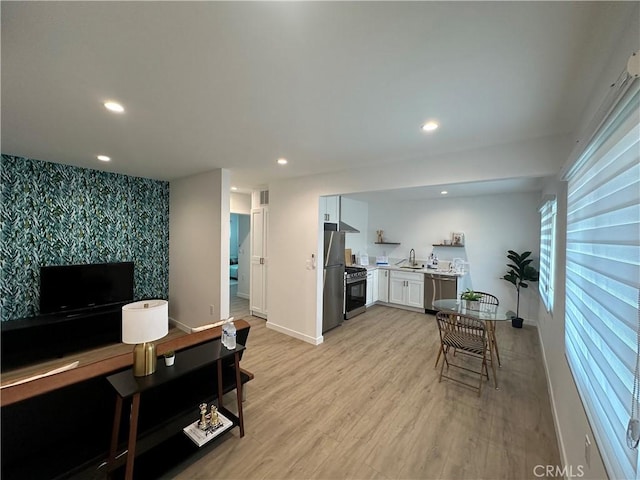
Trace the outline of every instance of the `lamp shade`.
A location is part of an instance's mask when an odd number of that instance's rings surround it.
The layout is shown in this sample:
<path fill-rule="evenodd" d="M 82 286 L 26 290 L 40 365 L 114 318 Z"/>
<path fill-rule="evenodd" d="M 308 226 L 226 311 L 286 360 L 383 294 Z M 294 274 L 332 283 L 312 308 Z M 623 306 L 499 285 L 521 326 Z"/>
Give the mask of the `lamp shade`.
<path fill-rule="evenodd" d="M 165 336 L 168 334 L 168 302 L 165 300 L 146 300 L 128 304 L 122 307 L 122 342 L 128 344 L 139 344 L 147 342 L 152 342 Z"/>

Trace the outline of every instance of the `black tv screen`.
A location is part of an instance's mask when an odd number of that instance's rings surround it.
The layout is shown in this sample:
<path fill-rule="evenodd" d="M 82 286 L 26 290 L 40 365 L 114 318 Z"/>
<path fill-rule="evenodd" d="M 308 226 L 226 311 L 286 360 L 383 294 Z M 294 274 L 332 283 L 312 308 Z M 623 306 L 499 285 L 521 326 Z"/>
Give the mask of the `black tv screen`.
<path fill-rule="evenodd" d="M 55 266 L 44 266 L 40 268 L 40 314 L 60 313 L 126 302 L 133 300 L 134 278 L 134 262 L 75 265 Z"/>

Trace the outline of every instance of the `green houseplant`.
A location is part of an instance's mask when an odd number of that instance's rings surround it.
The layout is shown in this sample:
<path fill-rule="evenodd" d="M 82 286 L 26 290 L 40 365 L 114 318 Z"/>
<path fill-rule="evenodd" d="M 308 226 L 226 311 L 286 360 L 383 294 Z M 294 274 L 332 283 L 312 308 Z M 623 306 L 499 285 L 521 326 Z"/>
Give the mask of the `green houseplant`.
<path fill-rule="evenodd" d="M 461 294 L 461 299 L 463 300 L 474 301 L 478 301 L 481 299 L 482 295 L 479 293 L 474 292 L 473 290 L 467 289 Z"/>
<path fill-rule="evenodd" d="M 503 279 L 511 283 L 515 286 L 517 293 L 517 298 L 516 315 L 512 319 L 512 326 L 515 328 L 522 328 L 523 320 L 519 315 L 519 308 L 520 292 L 521 288 L 528 288 L 528 282 L 537 282 L 539 278 L 539 272 L 530 264 L 533 260 L 530 256 L 532 252 L 526 251 L 520 254 L 512 250 L 508 250 L 507 257 L 510 261 L 506 266 L 510 269 L 507 274 L 503 276 Z"/>
<path fill-rule="evenodd" d="M 482 297 L 481 293 L 477 293 L 470 289 L 466 289 L 461 295 L 461 300 L 466 301 L 467 308 L 478 310 L 479 308 L 479 301 Z"/>
<path fill-rule="evenodd" d="M 174 364 L 175 358 L 175 352 L 173 351 L 169 351 L 163 354 L 166 366 L 171 366 Z"/>

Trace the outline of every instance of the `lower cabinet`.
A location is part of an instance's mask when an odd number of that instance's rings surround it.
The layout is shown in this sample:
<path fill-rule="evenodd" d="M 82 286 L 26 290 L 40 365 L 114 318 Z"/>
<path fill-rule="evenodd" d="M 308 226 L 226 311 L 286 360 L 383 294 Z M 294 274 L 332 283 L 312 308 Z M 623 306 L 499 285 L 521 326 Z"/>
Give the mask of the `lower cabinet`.
<path fill-rule="evenodd" d="M 391 271 L 389 285 L 389 303 L 393 303 L 406 306 L 424 309 L 424 274 L 420 273 L 407 272 Z"/>
<path fill-rule="evenodd" d="M 371 305 L 375 302 L 374 295 L 374 282 L 375 284 L 374 276 L 374 272 L 377 273 L 377 271 L 367 271 L 366 296 L 366 303 L 365 301 L 367 307 Z"/>
<path fill-rule="evenodd" d="M 389 270 L 384 269 L 380 269 L 376 272 L 378 272 L 378 301 L 389 303 Z"/>

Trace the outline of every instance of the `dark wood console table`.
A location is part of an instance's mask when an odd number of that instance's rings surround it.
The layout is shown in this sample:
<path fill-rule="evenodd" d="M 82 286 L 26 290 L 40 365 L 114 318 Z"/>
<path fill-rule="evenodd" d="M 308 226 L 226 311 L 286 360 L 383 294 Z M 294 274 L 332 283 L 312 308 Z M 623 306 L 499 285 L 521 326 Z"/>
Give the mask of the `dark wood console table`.
<path fill-rule="evenodd" d="M 126 458 L 125 479 L 132 479 L 135 457 L 161 443 L 198 419 L 198 402 L 191 398 L 185 390 L 189 384 L 188 377 L 197 371 L 214 367 L 217 378 L 217 406 L 219 411 L 233 423 L 225 431 L 239 426 L 240 437 L 244 437 L 244 428 L 242 408 L 242 386 L 240 364 L 240 353 L 246 348 L 239 344 L 232 351 L 223 346 L 219 339 L 176 354 L 175 364 L 167 368 L 163 362 L 158 362 L 156 373 L 143 377 L 134 377 L 132 368 L 107 377 L 107 380 L 116 392 L 116 402 L 108 466 L 110 472 L 122 465 Z M 223 368 L 233 368 L 235 372 L 235 382 L 238 415 L 234 414 L 223 406 Z M 123 406 L 125 399 L 130 402 L 131 409 L 128 418 L 128 436 L 122 453 L 118 455 Z M 154 410 L 145 420 L 139 430 L 141 411 L 141 397 L 146 393 Z M 208 402 L 212 399 L 203 398 L 200 402 Z"/>

